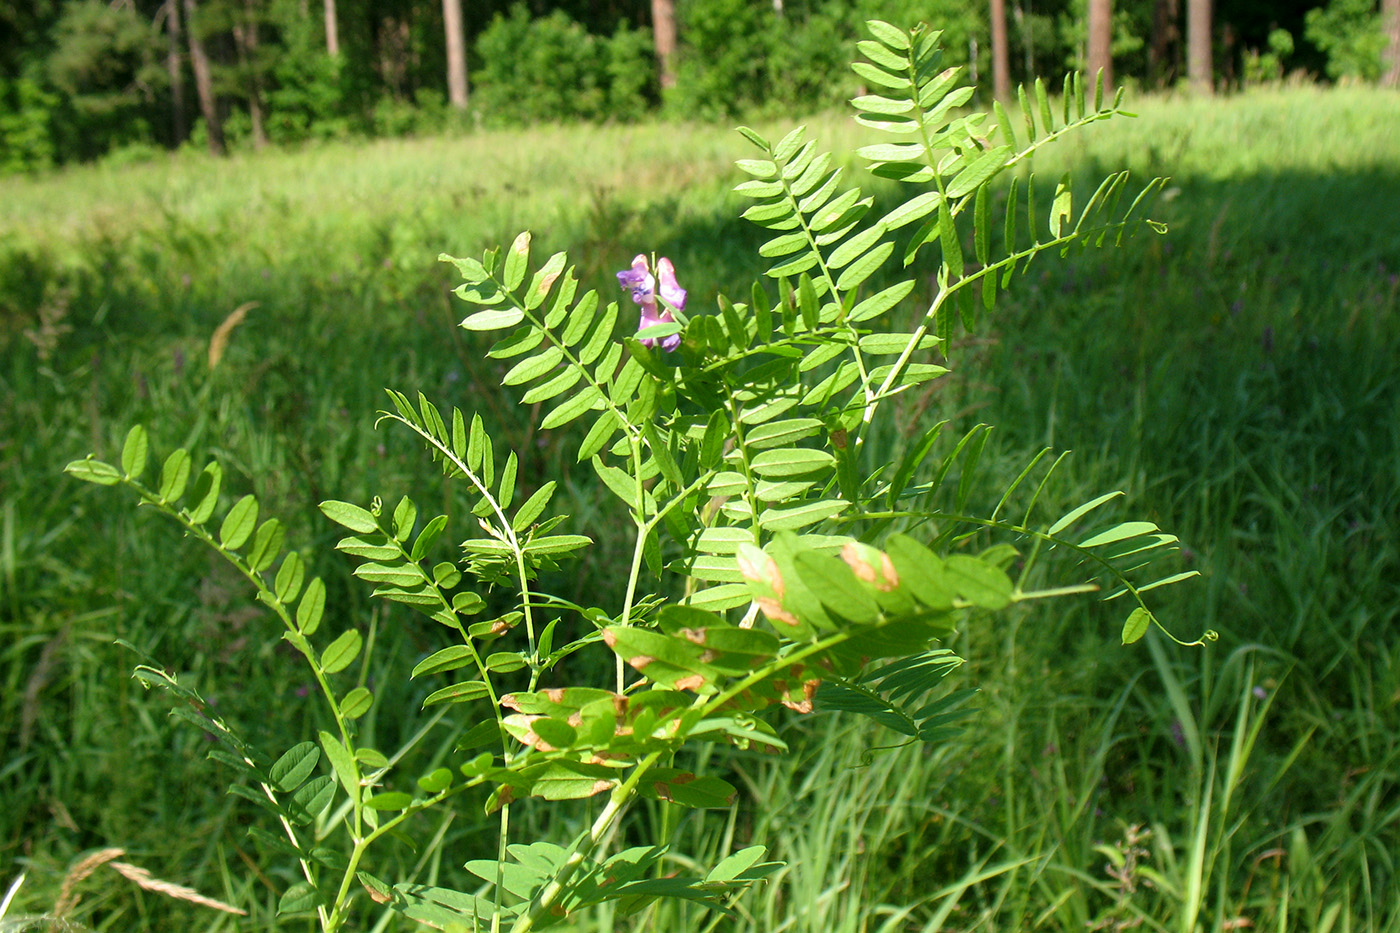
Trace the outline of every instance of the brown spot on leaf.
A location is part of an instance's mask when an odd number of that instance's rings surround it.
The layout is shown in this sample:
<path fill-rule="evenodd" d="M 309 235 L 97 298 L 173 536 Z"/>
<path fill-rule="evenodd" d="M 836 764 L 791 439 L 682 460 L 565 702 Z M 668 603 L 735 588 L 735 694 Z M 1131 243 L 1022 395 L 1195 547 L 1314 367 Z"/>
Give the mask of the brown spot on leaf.
<path fill-rule="evenodd" d="M 848 542 L 842 549 L 841 558 L 852 570 L 857 578 L 883 592 L 890 592 L 898 586 L 899 578 L 893 564 L 888 555 L 870 546 L 856 542 Z"/>
<path fill-rule="evenodd" d="M 695 691 L 705 684 L 705 678 L 698 673 L 676 680 L 673 687 L 680 690 L 688 690 Z"/>
<path fill-rule="evenodd" d="M 888 554 L 881 552 L 880 557 L 885 582 L 885 586 L 877 587 L 886 592 L 892 591 L 899 586 L 899 576 Z"/>
<path fill-rule="evenodd" d="M 784 689 L 781 702 L 786 707 L 800 713 L 810 713 L 813 709 L 813 699 L 821 681 L 817 679 L 811 679 L 803 683 L 801 687 L 802 700 L 795 700 L 792 696 L 791 692 Z"/>
<path fill-rule="evenodd" d="M 754 601 L 771 621 L 783 623 L 796 628 L 800 621 L 791 613 L 784 609 L 777 600 L 761 597 Z"/>
<path fill-rule="evenodd" d="M 858 579 L 868 584 L 874 584 L 877 576 L 875 568 L 866 562 L 858 544 L 854 542 L 848 542 L 841 551 L 841 558 L 852 570 Z"/>
<path fill-rule="evenodd" d="M 747 580 L 765 584 L 772 588 L 775 597 L 779 600 L 783 598 L 785 591 L 785 585 L 776 561 L 769 555 L 764 554 L 762 561 L 751 560 L 742 549 L 737 556 L 737 562 L 740 572 Z"/>

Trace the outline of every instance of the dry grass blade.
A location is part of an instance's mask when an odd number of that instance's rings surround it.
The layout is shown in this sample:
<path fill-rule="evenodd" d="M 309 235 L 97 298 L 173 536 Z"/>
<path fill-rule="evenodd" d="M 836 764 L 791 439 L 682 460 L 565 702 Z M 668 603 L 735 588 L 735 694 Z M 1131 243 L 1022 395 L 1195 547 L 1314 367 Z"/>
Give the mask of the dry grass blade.
<path fill-rule="evenodd" d="M 223 902 L 202 895 L 192 889 L 170 882 L 157 879 L 146 870 L 128 863 L 113 861 L 110 867 L 142 888 L 174 898 L 236 915 L 246 916 L 246 911 Z"/>
<path fill-rule="evenodd" d="M 211 371 L 217 367 L 227 347 L 232 330 L 243 321 L 249 311 L 259 306 L 259 301 L 249 301 L 239 306 L 227 316 L 216 329 L 211 337 L 208 350 L 208 364 Z"/>
<path fill-rule="evenodd" d="M 61 920 L 76 907 L 79 900 L 76 890 L 77 886 L 101 866 L 110 863 L 111 868 L 140 887 L 175 899 L 182 900 L 236 915 L 246 916 L 246 911 L 223 902 L 202 895 L 192 889 L 154 877 L 149 871 L 131 864 L 114 860 L 125 854 L 125 849 L 113 847 L 97 851 L 78 862 L 67 875 L 51 916 L 55 920 Z"/>
<path fill-rule="evenodd" d="M 103 864 L 126 854 L 122 848 L 114 848 L 101 849 L 82 859 L 70 869 L 64 880 L 59 897 L 54 906 L 53 914 L 54 918 L 62 918 L 78 904 L 77 886 Z"/>

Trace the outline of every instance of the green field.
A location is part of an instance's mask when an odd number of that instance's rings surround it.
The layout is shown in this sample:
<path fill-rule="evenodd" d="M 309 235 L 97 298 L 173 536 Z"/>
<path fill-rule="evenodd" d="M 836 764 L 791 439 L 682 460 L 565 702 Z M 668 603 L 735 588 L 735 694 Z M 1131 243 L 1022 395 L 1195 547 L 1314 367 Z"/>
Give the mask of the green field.
<path fill-rule="evenodd" d="M 706 865 L 729 848 L 756 842 L 790 865 L 713 929 L 757 931 L 1116 930 L 1400 930 L 1400 373 L 1400 142 L 1393 91 L 1292 88 L 1214 100 L 1156 98 L 1036 159 L 1041 178 L 1125 168 L 1173 177 L 1154 211 L 1171 232 L 1140 235 L 1121 250 L 1039 259 L 992 313 L 953 343 L 950 376 L 901 399 L 902 433 L 883 438 L 888 459 L 917 427 L 948 417 L 956 429 L 992 423 L 990 501 L 1042 446 L 1075 452 L 1047 494 L 1063 507 L 1121 488 L 1132 512 L 1182 537 L 1182 565 L 1202 578 L 1161 592 L 1156 614 L 1182 637 L 1215 628 L 1219 642 L 1186 650 L 1157 637 L 1119 647 L 1120 607 L 1066 600 L 974 622 L 952 645 L 969 661 L 957 677 L 981 692 L 964 734 L 935 747 L 882 751 L 900 737 L 829 713 L 784 721 L 788 759 L 709 749 L 710 765 L 745 791 L 733 812 L 687 816 L 674 846 Z M 226 497 L 254 490 L 329 583 L 333 612 L 372 633 L 389 665 L 363 728 L 381 748 L 397 748 L 430 720 L 406 671 L 440 642 L 420 617 L 369 601 L 331 547 L 338 536 L 315 508 L 322 499 L 414 498 L 461 517 L 464 502 L 404 436 L 372 427 L 385 385 L 482 412 L 498 441 L 522 452 L 522 476 L 559 479 L 573 527 L 599 540 L 555 591 L 606 588 L 628 558 L 603 530 L 623 511 L 569 455 L 569 444 L 519 418 L 485 343 L 454 326 L 466 313 L 437 254 L 471 255 L 532 228 L 539 253 L 568 248 L 586 284 L 611 293 L 614 273 L 642 250 L 673 258 L 697 310 L 749 289 L 762 236 L 740 219 L 732 160 L 749 154 L 738 134 L 705 126 L 554 127 L 436 139 L 333 145 L 214 161 L 195 156 L 0 181 L 0 891 L 27 872 L 9 916 L 50 910 L 74 861 L 93 848 L 122 846 L 129 862 L 250 911 L 238 921 L 142 890 L 107 871 L 87 879 L 74 919 L 96 930 L 273 930 L 277 898 L 296 876 L 245 834 L 254 809 L 223 793 L 233 774 L 204 759 L 206 740 L 131 679 L 130 642 L 179 672 L 266 745 L 284 748 L 317 728 L 296 666 L 231 571 L 115 493 L 72 482 L 61 468 L 89 451 L 113 460 L 131 423 L 144 422 L 158 451 L 180 446 L 230 466 Z M 475 801 L 413 835 L 446 842 L 377 866 L 379 875 L 451 883 L 464 860 L 494 849 L 494 830 Z M 670 907 L 626 922 L 603 913 L 576 930 L 708 930 L 711 916 Z M 522 806 L 512 825 L 551 839 L 570 834 L 583 810 Z M 823 144 L 845 152 L 862 138 L 844 114 L 807 121 Z M 236 308 L 247 311 L 211 369 L 212 335 Z M 425 754 L 451 749 L 451 730 L 438 724 Z"/>

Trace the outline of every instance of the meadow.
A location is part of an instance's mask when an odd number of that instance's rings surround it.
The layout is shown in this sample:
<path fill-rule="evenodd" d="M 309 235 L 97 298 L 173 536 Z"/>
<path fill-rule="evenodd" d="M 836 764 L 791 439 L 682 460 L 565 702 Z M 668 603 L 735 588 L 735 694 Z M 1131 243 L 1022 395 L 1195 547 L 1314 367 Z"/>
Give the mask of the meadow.
<path fill-rule="evenodd" d="M 602 912 L 577 930 L 931 931 L 1108 930 L 1400 930 L 1400 535 L 1400 141 L 1393 92 L 1295 87 L 1209 100 L 1166 96 L 1134 102 L 1140 119 L 1111 121 L 1037 158 L 1037 174 L 1088 177 L 1120 167 L 1173 178 L 1152 213 L 1171 228 L 1111 251 L 1037 260 L 992 313 L 950 347 L 952 375 L 901 401 L 904 433 L 883 439 L 889 453 L 931 420 L 996 426 L 984 457 L 1007 482 L 1043 447 L 1074 452 L 1047 495 L 1064 507 L 1121 488 L 1132 511 L 1181 536 L 1181 565 L 1202 577 L 1162 592 L 1157 615 L 1177 634 L 1221 633 L 1205 648 L 1182 648 L 1155 636 L 1120 647 L 1121 613 L 1088 597 L 975 621 L 951 645 L 968 660 L 956 679 L 981 691 L 962 734 L 932 747 L 897 747 L 898 735 L 831 713 L 782 720 L 790 757 L 706 750 L 746 793 L 730 812 L 689 815 L 676 830 L 676 849 L 703 859 L 753 841 L 789 866 L 739 904 L 736 920 L 673 907 L 627 922 Z M 539 254 L 568 248 L 586 284 L 607 292 L 637 251 L 672 257 L 698 309 L 749 287 L 761 238 L 732 192 L 747 143 L 725 127 L 651 125 L 533 129 L 433 139 L 328 144 L 291 152 L 89 166 L 0 184 L 0 889 L 25 871 L 10 917 L 52 910 L 72 864 L 93 848 L 123 846 L 127 861 L 250 911 L 241 921 L 142 890 L 107 871 L 92 875 L 69 919 L 95 930 L 274 930 L 277 897 L 294 878 L 286 865 L 263 861 L 246 832 L 252 809 L 224 792 L 233 775 L 204 759 L 206 740 L 132 680 L 130 642 L 199 687 L 224 717 L 283 748 L 316 726 L 299 673 L 232 572 L 118 495 L 63 477 L 62 465 L 91 451 L 113 460 L 130 423 L 145 423 L 158 450 L 182 446 L 231 466 L 225 496 L 254 490 L 329 585 L 329 613 L 358 622 L 391 663 L 363 729 L 391 749 L 428 727 L 441 754 L 454 738 L 405 673 L 439 642 L 418 616 L 370 600 L 331 547 L 339 535 L 315 508 L 320 500 L 414 497 L 457 515 L 464 503 L 403 436 L 371 426 L 385 385 L 481 411 L 500 442 L 522 451 L 522 476 L 559 478 L 573 525 L 599 539 L 555 590 L 607 588 L 627 558 L 602 532 L 620 509 L 555 436 L 519 421 L 484 342 L 454 326 L 466 313 L 437 254 L 469 255 L 533 229 Z M 478 805 L 465 804 L 441 822 L 413 829 L 429 845 L 380 873 L 446 883 L 494 834 Z M 845 152 L 863 139 L 845 113 L 805 120 L 824 145 Z M 543 838 L 565 837 L 557 812 L 523 807 L 519 819 Z M 386 913 L 374 930 L 406 929 Z"/>

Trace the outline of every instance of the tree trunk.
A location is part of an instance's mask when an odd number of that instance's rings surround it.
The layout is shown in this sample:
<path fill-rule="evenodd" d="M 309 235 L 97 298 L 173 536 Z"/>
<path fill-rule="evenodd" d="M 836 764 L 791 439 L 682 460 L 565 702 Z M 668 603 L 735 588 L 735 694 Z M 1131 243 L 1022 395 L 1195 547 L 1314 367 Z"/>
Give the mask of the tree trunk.
<path fill-rule="evenodd" d="M 1199 93 L 1210 95 L 1213 91 L 1212 36 L 1212 17 L 1211 0 L 1188 0 L 1188 74 L 1192 88 Z"/>
<path fill-rule="evenodd" d="M 332 57 L 338 57 L 340 53 L 337 16 L 336 0 L 324 0 L 324 17 L 327 53 Z"/>
<path fill-rule="evenodd" d="M 1383 67 L 1382 86 L 1400 89 L 1400 0 L 1383 0 L 1382 7 L 1383 24 L 1388 40 L 1383 57 Z"/>
<path fill-rule="evenodd" d="M 255 149 L 265 148 L 267 143 L 261 94 L 262 90 L 257 55 L 259 43 L 256 16 L 251 0 L 245 0 L 244 8 L 247 19 L 233 26 L 233 33 L 240 61 L 246 77 L 252 137 Z"/>
<path fill-rule="evenodd" d="M 664 89 L 674 87 L 676 82 L 674 63 L 674 56 L 677 40 L 674 0 L 652 0 L 651 5 L 653 24 L 654 47 L 659 71 L 660 86 Z"/>
<path fill-rule="evenodd" d="M 168 40 L 167 65 L 171 86 L 172 112 L 172 144 L 177 147 L 183 143 L 188 134 L 188 120 L 186 110 L 183 65 L 181 54 L 182 41 L 180 14 L 180 0 L 166 0 L 166 21 Z"/>
<path fill-rule="evenodd" d="M 1113 32 L 1113 7 L 1112 0 L 1088 0 L 1087 79 L 1093 83 L 1100 75 L 1106 93 L 1113 88 L 1112 55 L 1111 48 Z"/>
<path fill-rule="evenodd" d="M 443 0 L 443 8 L 447 53 L 449 101 L 452 107 L 463 111 L 467 106 L 468 98 L 468 85 L 465 42 L 463 24 L 461 0 Z"/>
<path fill-rule="evenodd" d="M 197 0 L 182 0 L 185 14 L 185 28 L 198 99 L 205 121 L 211 153 L 218 155 L 226 155 L 226 147 L 221 122 L 213 89 L 210 63 L 197 30 Z"/>
<path fill-rule="evenodd" d="M 1180 38 L 1178 25 L 1179 7 L 1179 0 L 1154 0 L 1152 33 L 1148 53 L 1149 79 L 1159 87 L 1167 85 L 1174 79 L 1176 72 L 1171 51 Z"/>
<path fill-rule="evenodd" d="M 1022 50 L 1024 58 L 1025 74 L 1028 80 L 1036 73 L 1034 55 L 1034 39 L 1031 26 L 1029 3 L 1018 0 L 1013 8 L 1013 14 L 1022 42 Z"/>
<path fill-rule="evenodd" d="M 1009 100 L 1011 96 L 1007 26 L 1005 0 L 990 0 L 992 67 L 993 65 L 993 93 L 998 100 Z"/>

